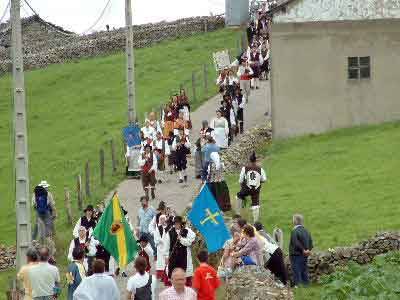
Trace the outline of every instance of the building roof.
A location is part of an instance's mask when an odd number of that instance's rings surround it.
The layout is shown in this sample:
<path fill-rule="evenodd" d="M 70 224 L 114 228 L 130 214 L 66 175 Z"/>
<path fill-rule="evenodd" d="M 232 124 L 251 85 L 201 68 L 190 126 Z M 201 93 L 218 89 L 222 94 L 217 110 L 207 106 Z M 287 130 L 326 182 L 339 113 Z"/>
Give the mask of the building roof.
<path fill-rule="evenodd" d="M 73 32 L 66 30 L 61 27 L 46 21 L 43 19 L 38 15 L 34 15 L 21 19 L 21 23 L 22 27 L 26 26 L 33 23 L 39 23 L 49 27 L 58 32 L 64 34 L 69 35 L 74 34 Z M 10 19 L 8 22 L 0 24 L 0 34 L 6 35 L 7 34 L 11 31 L 11 26 Z"/>
<path fill-rule="evenodd" d="M 274 23 L 296 23 L 307 22 L 330 21 L 372 20 L 375 19 L 396 19 L 400 18 L 400 0 L 317 0 L 290 0 L 280 5 L 274 13 Z"/>

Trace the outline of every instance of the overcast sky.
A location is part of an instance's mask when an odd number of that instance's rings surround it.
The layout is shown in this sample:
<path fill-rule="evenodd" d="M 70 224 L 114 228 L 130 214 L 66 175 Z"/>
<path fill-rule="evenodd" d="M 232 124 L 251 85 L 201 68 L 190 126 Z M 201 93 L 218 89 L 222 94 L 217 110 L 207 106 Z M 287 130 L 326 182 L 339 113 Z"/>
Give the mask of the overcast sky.
<path fill-rule="evenodd" d="M 108 0 L 27 0 L 43 19 L 77 33 L 81 33 L 85 31 L 93 25 L 100 15 Z M 210 13 L 217 14 L 223 13 L 225 8 L 225 0 L 132 0 L 133 12 L 133 24 L 140 24 L 165 20 L 175 20 L 184 17 L 210 15 Z M 111 0 L 109 5 L 106 10 L 103 17 L 93 29 L 98 30 L 104 29 L 106 24 L 109 24 L 111 28 L 124 26 L 124 12 L 125 0 Z M 32 14 L 28 6 L 21 0 L 22 5 L 21 14 L 24 17 Z M 9 0 L 0 0 L 0 19 L 5 10 Z M 3 22 L 9 19 L 8 11 Z"/>

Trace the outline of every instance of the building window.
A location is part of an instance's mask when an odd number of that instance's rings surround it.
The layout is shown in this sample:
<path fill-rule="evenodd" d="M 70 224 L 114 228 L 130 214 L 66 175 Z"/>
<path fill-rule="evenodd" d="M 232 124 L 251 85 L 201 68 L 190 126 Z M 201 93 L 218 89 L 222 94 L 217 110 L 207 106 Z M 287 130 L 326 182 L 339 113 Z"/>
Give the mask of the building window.
<path fill-rule="evenodd" d="M 348 79 L 366 79 L 370 78 L 370 59 L 369 55 L 364 57 L 348 57 Z"/>

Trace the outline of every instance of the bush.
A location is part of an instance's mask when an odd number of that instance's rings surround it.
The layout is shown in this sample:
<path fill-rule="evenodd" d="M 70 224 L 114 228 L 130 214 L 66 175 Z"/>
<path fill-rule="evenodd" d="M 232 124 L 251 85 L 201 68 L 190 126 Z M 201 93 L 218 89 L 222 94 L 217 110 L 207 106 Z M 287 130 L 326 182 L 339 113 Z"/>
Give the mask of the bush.
<path fill-rule="evenodd" d="M 346 267 L 330 275 L 324 276 L 321 281 L 324 286 L 321 297 L 324 300 L 340 300 L 344 299 L 371 300 L 383 299 L 387 300 L 396 299 L 400 299 L 400 287 L 398 283 L 400 282 L 400 272 L 398 271 L 400 267 L 400 252 L 393 252 L 385 255 L 376 257 L 374 261 L 369 265 L 365 266 L 361 266 L 355 263 L 351 263 Z"/>

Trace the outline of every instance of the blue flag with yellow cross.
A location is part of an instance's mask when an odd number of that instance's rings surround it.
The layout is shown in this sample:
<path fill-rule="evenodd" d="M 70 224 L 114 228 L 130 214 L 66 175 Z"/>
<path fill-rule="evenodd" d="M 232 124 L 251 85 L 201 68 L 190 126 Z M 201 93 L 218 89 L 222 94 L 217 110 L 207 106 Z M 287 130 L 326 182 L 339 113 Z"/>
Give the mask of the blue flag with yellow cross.
<path fill-rule="evenodd" d="M 224 221 L 223 215 L 212 193 L 206 183 L 195 200 L 188 214 L 188 218 L 197 230 L 202 234 L 206 241 L 208 252 L 212 253 L 222 249 L 225 242 L 231 238 L 231 235 Z"/>

